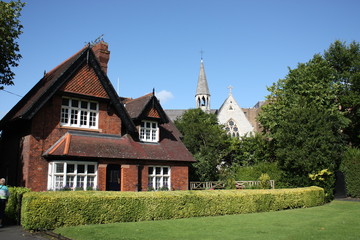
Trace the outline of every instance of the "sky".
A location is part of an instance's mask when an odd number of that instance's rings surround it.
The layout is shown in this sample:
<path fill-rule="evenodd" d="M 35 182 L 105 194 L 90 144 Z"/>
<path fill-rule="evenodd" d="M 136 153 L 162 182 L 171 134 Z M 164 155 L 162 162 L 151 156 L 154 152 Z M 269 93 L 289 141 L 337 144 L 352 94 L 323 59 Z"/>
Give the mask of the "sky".
<path fill-rule="evenodd" d="M 296 68 L 297 64 L 307 62 L 317 53 L 323 53 L 336 39 L 349 43 L 353 41 L 360 42 L 359 20 L 360 1 L 356 0 L 210 0 L 66 0 L 59 1 L 39 0 L 28 0 L 20 18 L 24 30 L 18 41 L 22 58 L 19 62 L 19 66 L 13 69 L 16 75 L 13 86 L 5 86 L 5 91 L 0 91 L 0 119 L 41 79 L 45 71 L 49 71 L 77 52 L 87 44 L 102 35 L 105 42 L 109 43 L 110 57 L 108 68 L 108 76 L 120 96 L 136 98 L 151 92 L 155 88 L 156 93 L 164 109 L 187 109 L 195 107 L 195 94 L 200 67 L 201 51 L 211 96 L 211 108 L 215 109 L 220 107 L 230 93 L 228 87 L 232 86 L 232 93 L 239 105 L 244 108 L 252 107 L 268 95 L 267 87 L 286 76 L 290 68 Z"/>

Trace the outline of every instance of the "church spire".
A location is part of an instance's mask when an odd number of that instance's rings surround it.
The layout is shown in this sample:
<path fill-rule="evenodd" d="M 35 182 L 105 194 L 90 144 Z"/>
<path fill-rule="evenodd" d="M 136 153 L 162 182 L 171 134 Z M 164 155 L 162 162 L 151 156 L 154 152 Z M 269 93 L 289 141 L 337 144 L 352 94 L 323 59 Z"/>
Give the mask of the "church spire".
<path fill-rule="evenodd" d="M 200 69 L 197 86 L 195 98 L 196 98 L 196 108 L 200 108 L 204 111 L 206 112 L 210 112 L 210 92 L 209 90 L 205 72 L 204 67 L 204 65 L 202 57 L 201 56 Z"/>

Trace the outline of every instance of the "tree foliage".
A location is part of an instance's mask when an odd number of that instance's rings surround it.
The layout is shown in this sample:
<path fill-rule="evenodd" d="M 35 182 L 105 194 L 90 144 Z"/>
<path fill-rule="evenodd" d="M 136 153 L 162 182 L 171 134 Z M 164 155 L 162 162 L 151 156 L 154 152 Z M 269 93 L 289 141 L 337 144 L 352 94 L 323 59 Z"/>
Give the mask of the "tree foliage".
<path fill-rule="evenodd" d="M 8 3 L 0 1 L 0 48 L 1 52 L 0 57 L 0 89 L 3 89 L 4 85 L 14 85 L 13 80 L 15 75 L 10 68 L 18 66 L 18 62 L 22 56 L 19 53 L 19 45 L 16 40 L 22 32 L 22 26 L 19 19 L 21 11 L 25 4 L 19 1 L 11 1 Z"/>
<path fill-rule="evenodd" d="M 183 136 L 183 141 L 188 150 L 193 154 L 197 161 L 194 165 L 194 174 L 190 177 L 194 180 L 199 179 L 203 181 L 217 180 L 218 174 L 218 167 L 223 160 L 224 152 L 227 147 L 228 142 L 228 138 L 222 126 L 218 124 L 216 115 L 205 113 L 200 109 L 190 109 L 183 114 L 179 119 L 175 120 L 175 126 L 179 129 Z"/>
<path fill-rule="evenodd" d="M 290 69 L 288 74 L 285 78 L 280 80 L 269 88 L 268 104 L 263 107 L 259 119 L 264 129 L 272 140 L 275 148 L 275 156 L 281 168 L 285 173 L 286 181 L 293 186 L 304 186 L 312 184 L 308 175 L 315 171 L 320 171 L 323 169 L 328 169 L 332 171 L 337 167 L 341 158 L 342 143 L 342 136 L 341 129 L 347 126 L 348 121 L 338 109 L 339 107 L 338 96 L 341 88 L 340 84 L 335 80 L 336 72 L 326 60 L 321 55 L 315 55 L 309 62 L 299 64 L 296 69 Z"/>
<path fill-rule="evenodd" d="M 344 133 L 348 136 L 348 140 L 351 145 L 358 147 L 360 146 L 360 47 L 359 43 L 353 42 L 348 45 L 340 41 L 336 41 L 330 45 L 329 49 L 325 51 L 324 56 L 325 59 L 335 71 L 334 80 L 340 87 L 338 94 L 338 99 L 341 107 L 340 109 L 351 122 L 344 130 Z"/>

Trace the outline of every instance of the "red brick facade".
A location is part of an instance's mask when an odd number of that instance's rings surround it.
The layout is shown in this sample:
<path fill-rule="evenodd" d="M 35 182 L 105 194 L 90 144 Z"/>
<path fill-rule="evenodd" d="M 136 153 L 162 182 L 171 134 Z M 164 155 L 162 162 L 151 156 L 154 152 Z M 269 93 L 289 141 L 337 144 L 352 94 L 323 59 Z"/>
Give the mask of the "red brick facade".
<path fill-rule="evenodd" d="M 109 53 L 108 49 L 100 49 L 105 46 L 100 44 L 96 46 L 95 56 L 100 53 L 100 63 L 92 61 L 93 51 L 85 48 L 47 74 L 0 122 L 0 130 L 3 130 L 0 147 L 2 158 L 0 162 L 0 175 L 6 177 L 9 184 L 16 186 L 24 186 L 30 188 L 34 191 L 43 191 L 48 190 L 49 167 L 52 161 L 64 162 L 71 161 L 87 163 L 96 163 L 96 185 L 99 190 L 138 191 L 148 191 L 148 172 L 149 166 L 167 166 L 170 170 L 171 188 L 175 190 L 188 190 L 188 168 L 190 163 L 194 161 L 191 155 L 182 144 L 178 135 L 167 135 L 177 133 L 173 125 L 166 123 L 162 110 L 152 95 L 147 95 L 139 101 L 133 100 L 133 108 L 129 107 L 128 114 L 118 98 L 105 74 Z M 97 129 L 66 127 L 60 125 L 62 102 L 63 97 L 98 102 L 98 125 Z M 141 111 L 145 112 L 144 116 L 153 121 L 159 121 L 162 131 L 166 130 L 166 134 L 160 133 L 161 138 L 158 143 L 149 145 L 139 142 L 138 135 L 133 129 L 139 129 Z M 142 109 L 148 105 L 148 101 L 155 101 L 156 108 Z M 118 175 L 118 183 L 114 179 Z M 114 185 L 109 186 L 112 180 Z"/>

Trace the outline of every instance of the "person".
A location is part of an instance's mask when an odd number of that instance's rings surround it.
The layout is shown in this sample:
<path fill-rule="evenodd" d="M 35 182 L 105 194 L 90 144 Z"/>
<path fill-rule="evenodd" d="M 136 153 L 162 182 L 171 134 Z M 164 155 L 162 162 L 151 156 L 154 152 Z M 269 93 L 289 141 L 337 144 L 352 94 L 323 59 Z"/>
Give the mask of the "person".
<path fill-rule="evenodd" d="M 2 178 L 0 180 L 0 228 L 4 226 L 2 226 L 2 221 L 4 217 L 6 204 L 9 196 L 9 191 L 6 185 L 5 184 L 5 180 L 6 179 Z"/>

